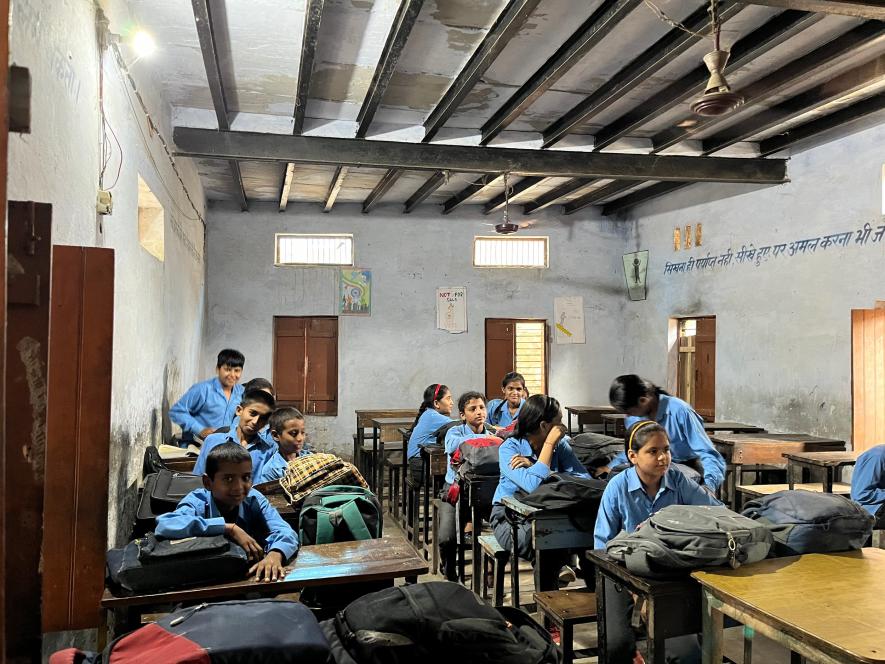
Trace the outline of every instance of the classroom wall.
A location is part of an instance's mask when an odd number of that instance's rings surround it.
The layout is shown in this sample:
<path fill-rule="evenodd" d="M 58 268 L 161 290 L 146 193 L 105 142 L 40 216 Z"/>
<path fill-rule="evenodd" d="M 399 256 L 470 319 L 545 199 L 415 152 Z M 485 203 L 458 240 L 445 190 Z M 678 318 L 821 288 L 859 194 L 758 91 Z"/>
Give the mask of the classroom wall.
<path fill-rule="evenodd" d="M 368 215 L 361 214 L 358 204 L 337 204 L 331 213 L 323 214 L 317 205 L 291 205 L 281 215 L 274 204 L 254 205 L 248 214 L 226 204 L 210 203 L 207 230 L 207 333 L 203 356 L 205 367 L 212 367 L 218 349 L 230 345 L 246 354 L 244 379 L 262 375 L 271 378 L 273 316 L 336 315 L 336 269 L 273 267 L 275 232 L 354 233 L 357 266 L 373 270 L 372 315 L 339 317 L 339 413 L 337 417 L 308 417 L 308 430 L 316 446 L 351 455 L 356 409 L 418 407 L 425 386 L 442 381 L 457 394 L 468 389 L 484 389 L 484 318 L 508 317 L 552 318 L 554 296 L 583 295 L 587 343 L 580 345 L 550 345 L 549 392 L 564 404 L 606 403 L 608 383 L 621 367 L 622 304 L 626 297 L 621 254 L 630 225 L 616 224 L 596 216 L 540 214 L 532 233 L 550 236 L 550 268 L 545 270 L 481 269 L 472 268 L 472 241 L 475 234 L 488 234 L 487 218 L 474 207 L 443 216 L 438 206 L 422 206 L 409 215 L 401 215 L 399 206 L 381 206 Z M 468 333 L 452 334 L 436 329 L 435 296 L 437 287 L 467 286 Z"/>
<path fill-rule="evenodd" d="M 624 305 L 626 340 L 630 349 L 626 368 L 666 385 L 669 316 L 717 316 L 716 418 L 759 424 L 772 431 L 801 432 L 851 439 L 851 308 L 872 308 L 876 299 L 885 299 L 885 285 L 881 279 L 885 241 L 874 242 L 877 228 L 884 223 L 882 177 L 885 158 L 885 124 L 841 139 L 794 155 L 787 166 L 791 183 L 767 188 L 721 185 L 696 185 L 635 209 L 636 228 L 635 248 L 650 249 L 649 300 Z M 687 271 L 665 274 L 666 264 L 726 254 L 730 249 L 734 255 L 730 265 Z M 703 223 L 703 247 L 673 252 L 673 227 Z M 737 261 L 742 247 L 772 247 L 763 259 Z M 847 246 L 825 244 L 823 236 L 852 231 Z M 814 251 L 792 242 L 822 237 Z M 872 232 L 865 243 L 857 243 L 858 233 L 869 222 Z M 788 244 L 775 259 L 774 244 Z"/>
<path fill-rule="evenodd" d="M 53 243 L 114 248 L 115 256 L 115 299 L 111 429 L 109 541 L 119 543 L 128 535 L 129 520 L 134 513 L 135 491 L 144 447 L 161 440 L 168 404 L 203 373 L 198 367 L 204 312 L 203 228 L 155 135 L 151 135 L 134 94 L 125 87 L 119 70 L 110 53 L 104 55 L 105 104 L 108 121 L 120 144 L 113 145 L 105 186 L 112 188 L 114 207 L 112 216 L 97 218 L 95 208 L 100 158 L 99 57 L 95 27 L 95 8 L 90 0 L 48 3 L 37 0 L 18 0 L 12 9 L 11 62 L 29 68 L 32 83 L 31 133 L 9 135 L 9 199 L 51 203 L 53 207 Z M 160 262 L 141 247 L 138 237 L 137 200 L 137 174 L 146 181 L 165 209 L 165 262 Z M 132 66 L 132 73 L 158 129 L 171 142 L 170 110 L 159 89 L 151 80 L 152 61 L 144 59 Z M 198 176 L 188 160 L 178 160 L 178 169 L 199 213 L 203 215 L 203 194 Z M 114 32 L 131 19 L 123 2 L 104 2 Z"/>

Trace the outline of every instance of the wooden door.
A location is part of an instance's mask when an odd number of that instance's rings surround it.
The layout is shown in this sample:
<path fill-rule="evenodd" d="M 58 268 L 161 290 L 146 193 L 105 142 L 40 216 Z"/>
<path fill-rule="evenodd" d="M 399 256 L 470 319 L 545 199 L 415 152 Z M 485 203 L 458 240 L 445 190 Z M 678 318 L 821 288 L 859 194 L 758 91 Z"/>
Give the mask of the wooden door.
<path fill-rule="evenodd" d="M 697 318 L 694 366 L 695 379 L 694 390 L 694 408 L 706 421 L 715 421 L 715 369 L 716 347 L 716 322 L 714 317 Z"/>
<path fill-rule="evenodd" d="M 307 391 L 304 409 L 306 413 L 337 415 L 337 351 L 338 323 L 337 318 L 315 318 L 310 320 L 307 327 L 306 354 L 306 368 Z"/>
<path fill-rule="evenodd" d="M 852 443 L 854 451 L 862 451 L 885 442 L 885 309 L 878 308 L 867 310 L 851 310 L 852 330 Z"/>
<path fill-rule="evenodd" d="M 280 405 L 293 405 L 299 408 L 303 407 L 305 396 L 305 367 L 306 319 L 291 317 L 274 317 L 274 351 L 273 382 L 277 395 L 277 400 Z"/>
<path fill-rule="evenodd" d="M 0 228 L 0 248 L 5 247 L 7 235 L 6 227 L 7 189 L 8 106 L 9 24 L 9 0 L 0 0 L 0 70 L 0 213 L 4 214 Z M 0 517 L 0 571 L 4 576 L 4 581 L 0 585 L 0 642 L 0 662 L 4 661 L 7 650 L 6 633 L 5 594 L 6 578 L 5 536 L 8 510 L 5 492 L 6 456 L 5 417 L 0 417 L 0 501 L 4 505 Z M 6 272 L 6 251 L 0 249 L 0 403 L 5 403 L 6 317 Z"/>
<path fill-rule="evenodd" d="M 501 381 L 504 375 L 515 370 L 515 350 L 516 346 L 515 321 L 507 319 L 485 319 L 485 387 L 487 399 L 501 398 Z"/>

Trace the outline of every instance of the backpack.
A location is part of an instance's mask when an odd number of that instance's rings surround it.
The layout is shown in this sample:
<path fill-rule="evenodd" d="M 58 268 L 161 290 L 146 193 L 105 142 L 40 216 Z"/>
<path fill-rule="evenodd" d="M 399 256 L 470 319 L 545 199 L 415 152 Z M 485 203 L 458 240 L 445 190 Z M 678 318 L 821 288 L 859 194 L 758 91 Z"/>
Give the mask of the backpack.
<path fill-rule="evenodd" d="M 586 468 L 596 468 L 607 465 L 616 455 L 624 450 L 624 440 L 596 433 L 589 432 L 579 434 L 570 440 L 570 445 L 576 456 Z"/>
<path fill-rule="evenodd" d="M 464 440 L 452 456 L 451 462 L 460 477 L 480 475 L 487 476 L 496 476 L 500 474 L 499 459 L 499 450 L 503 440 L 496 436 L 490 435 L 470 438 Z"/>
<path fill-rule="evenodd" d="M 622 532 L 606 544 L 606 551 L 609 556 L 625 564 L 628 570 L 642 576 L 667 576 L 676 572 L 729 564 L 733 568 L 762 560 L 768 555 L 772 542 L 771 533 L 761 524 L 721 506 L 670 505 L 654 514 L 633 533 Z"/>
<path fill-rule="evenodd" d="M 382 536 L 383 518 L 379 501 L 370 490 L 359 487 L 332 485 L 312 492 L 304 501 L 301 508 L 299 523 L 299 541 L 303 545 L 374 539 Z"/>
<path fill-rule="evenodd" d="M 149 495 L 151 510 L 157 515 L 174 511 L 180 501 L 193 490 L 203 487 L 202 477 L 190 473 L 176 472 L 166 469 L 162 469 L 157 474 L 156 480 Z"/>
<path fill-rule="evenodd" d="M 514 494 L 517 499 L 529 506 L 549 510 L 560 510 L 568 513 L 575 528 L 582 531 L 593 532 L 602 495 L 607 482 L 598 479 L 581 477 L 566 473 L 552 473 L 542 480 L 541 484 L 530 493 L 519 490 Z"/>
<path fill-rule="evenodd" d="M 279 481 L 280 485 L 287 495 L 291 505 L 300 504 L 308 495 L 317 489 L 331 485 L 347 485 L 353 487 L 361 487 L 367 489 L 368 485 L 356 467 L 333 454 L 319 453 L 296 458 L 289 461 L 284 475 Z"/>
<path fill-rule="evenodd" d="M 150 445 L 145 450 L 143 459 L 142 476 L 145 479 L 148 475 L 157 473 L 161 470 L 166 468 L 165 464 L 161 456 L 157 447 Z"/>
<path fill-rule="evenodd" d="M 185 586 L 224 582 L 245 577 L 250 566 L 247 554 L 242 548 L 221 535 L 200 537 L 191 537 L 174 540 L 157 539 L 153 533 L 147 533 L 144 537 L 134 540 L 123 547 L 109 550 L 106 556 L 108 575 L 112 583 L 127 593 L 133 594 L 166 590 Z"/>
<path fill-rule="evenodd" d="M 324 626 L 337 664 L 415 664 L 449 664 L 454 661 L 505 664 L 559 664 L 561 656 L 546 631 L 542 629 L 527 615 L 516 609 L 503 611 L 486 605 L 467 588 L 452 582 L 428 582 L 391 588 L 364 596 L 352 602 Z"/>
<path fill-rule="evenodd" d="M 102 653 L 87 653 L 71 648 L 54 653 L 49 660 L 50 664 L 72 664 L 81 662 L 111 664 L 130 664 L 138 662 L 155 662 L 165 664 L 192 664 L 197 661 L 215 664 L 234 664 L 244 662 L 256 664 L 326 664 L 330 653 L 329 646 L 316 619 L 308 608 L 296 601 L 273 599 L 254 599 L 205 604 L 180 609 L 111 642 Z"/>
<path fill-rule="evenodd" d="M 747 502 L 741 514 L 764 525 L 771 532 L 774 542 L 773 552 L 775 556 L 786 556 L 810 553 L 824 553 L 854 550 L 862 548 L 871 535 L 875 520 L 866 510 L 846 497 L 838 495 L 797 490 L 785 490 Z"/>

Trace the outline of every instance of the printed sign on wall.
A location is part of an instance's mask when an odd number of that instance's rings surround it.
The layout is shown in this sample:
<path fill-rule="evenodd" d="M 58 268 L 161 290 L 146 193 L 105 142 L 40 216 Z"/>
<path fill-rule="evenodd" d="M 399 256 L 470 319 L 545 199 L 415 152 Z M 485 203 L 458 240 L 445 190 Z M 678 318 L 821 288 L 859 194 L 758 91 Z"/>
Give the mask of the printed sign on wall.
<path fill-rule="evenodd" d="M 345 315 L 371 315 L 371 270 L 345 268 L 340 270 L 338 300 L 338 313 Z"/>
<path fill-rule="evenodd" d="M 452 333 L 462 333 L 467 331 L 466 287 L 450 287 L 446 288 L 438 288 L 436 300 L 437 308 L 437 329 L 442 329 Z"/>
<path fill-rule="evenodd" d="M 583 298 L 579 296 L 571 296 L 569 297 L 554 297 L 554 340 L 556 344 L 585 344 Z"/>

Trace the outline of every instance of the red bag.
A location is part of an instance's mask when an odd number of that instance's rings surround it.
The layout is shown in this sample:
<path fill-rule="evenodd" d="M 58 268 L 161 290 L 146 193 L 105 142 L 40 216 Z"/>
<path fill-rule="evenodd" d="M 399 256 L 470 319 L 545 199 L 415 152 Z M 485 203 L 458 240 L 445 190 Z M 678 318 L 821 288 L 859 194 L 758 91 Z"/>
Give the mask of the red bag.
<path fill-rule="evenodd" d="M 503 441 L 499 436 L 479 436 L 464 440 L 452 456 L 452 466 L 457 469 L 458 474 L 463 477 L 467 475 L 499 475 L 499 448 Z"/>

